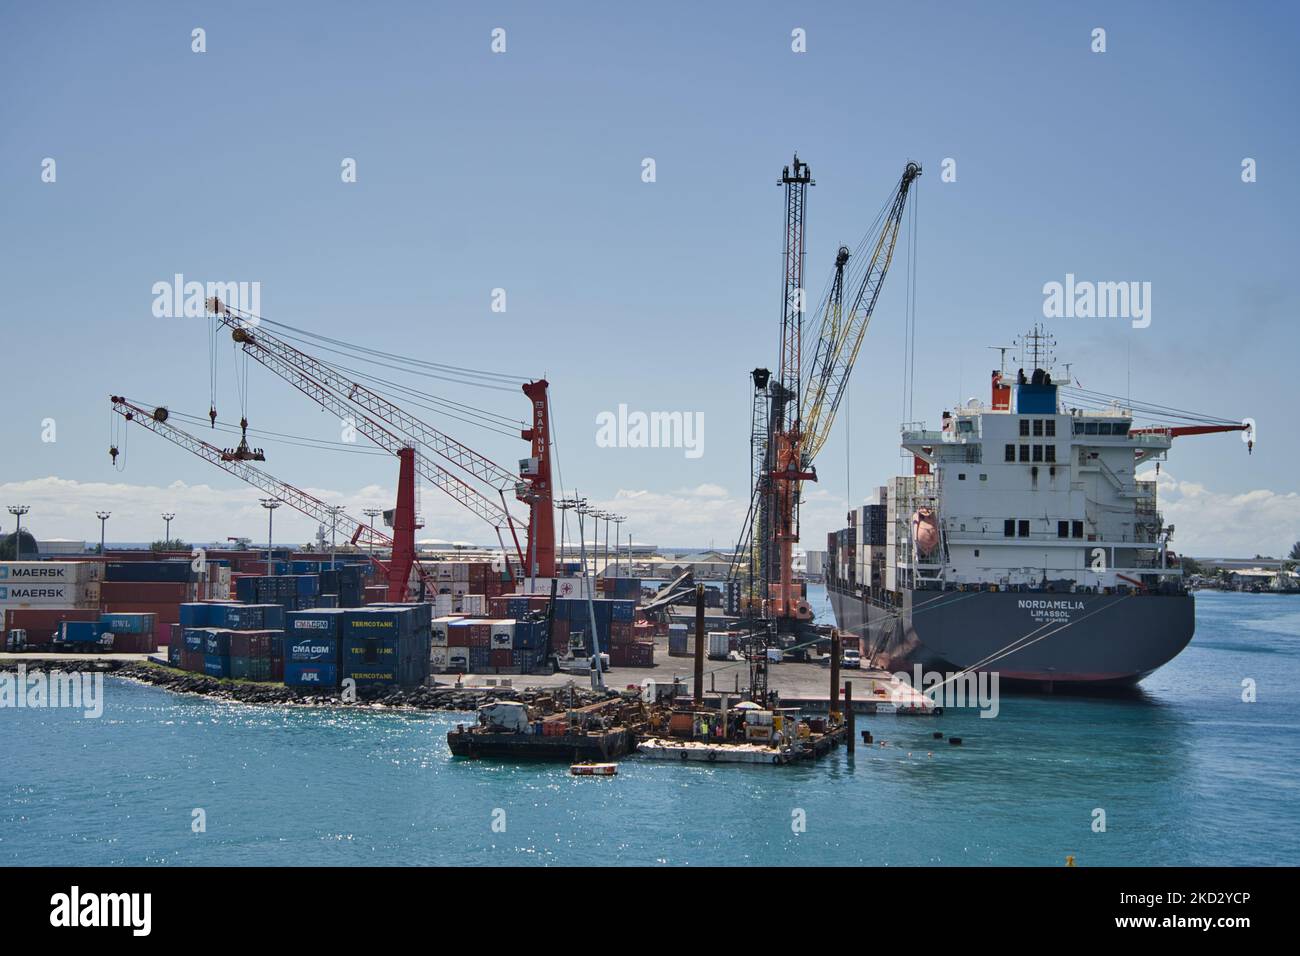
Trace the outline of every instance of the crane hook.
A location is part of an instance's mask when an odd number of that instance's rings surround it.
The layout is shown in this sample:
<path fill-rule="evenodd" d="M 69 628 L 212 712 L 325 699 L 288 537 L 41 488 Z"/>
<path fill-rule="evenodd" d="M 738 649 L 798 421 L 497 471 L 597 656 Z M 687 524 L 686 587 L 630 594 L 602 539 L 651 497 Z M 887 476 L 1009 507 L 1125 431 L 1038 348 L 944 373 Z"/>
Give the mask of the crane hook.
<path fill-rule="evenodd" d="M 110 453 L 112 464 L 115 466 L 119 451 L 116 445 L 110 445 Z"/>
<path fill-rule="evenodd" d="M 209 416 L 212 428 L 215 428 L 215 422 L 217 418 L 217 412 L 214 405 L 210 407 Z"/>

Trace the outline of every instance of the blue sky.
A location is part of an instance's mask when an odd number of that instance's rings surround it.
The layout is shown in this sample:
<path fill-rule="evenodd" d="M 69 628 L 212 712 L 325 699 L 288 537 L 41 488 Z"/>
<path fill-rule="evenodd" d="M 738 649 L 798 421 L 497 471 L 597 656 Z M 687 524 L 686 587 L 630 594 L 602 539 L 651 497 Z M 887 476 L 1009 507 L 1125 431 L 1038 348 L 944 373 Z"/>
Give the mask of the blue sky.
<path fill-rule="evenodd" d="M 173 530 L 195 539 L 262 533 L 254 492 L 151 434 L 132 433 L 124 471 L 109 467 L 109 394 L 119 393 L 203 415 L 209 398 L 207 339 L 202 321 L 153 318 L 151 285 L 171 278 L 259 281 L 269 318 L 434 361 L 551 379 L 564 485 L 627 515 L 634 538 L 666 544 L 723 545 L 734 536 L 748 486 L 748 368 L 777 363 L 782 206 L 775 180 L 794 149 L 812 166 L 807 286 L 817 296 L 841 242 L 856 245 L 909 158 L 925 165 L 918 194 L 916 418 L 937 422 L 943 407 L 985 391 L 991 351 L 1042 317 L 1042 285 L 1065 277 L 1152 282 L 1152 325 L 1139 330 L 1118 319 L 1053 319 L 1059 351 L 1086 387 L 1260 424 L 1253 457 L 1234 435 L 1180 440 L 1166 466 L 1166 514 L 1192 553 L 1275 551 L 1300 537 L 1299 456 L 1289 435 L 1297 349 L 1297 14 L 1293 4 L 816 4 L 529 4 L 5 4 L 0 15 L 0 67 L 5 89 L 0 155 L 7 414 L 0 417 L 4 503 L 29 499 L 38 536 L 96 537 L 95 507 L 112 507 L 109 538 L 143 539 L 161 532 L 158 510 L 178 511 Z M 900 253 L 879 303 L 804 520 L 811 547 L 841 520 L 847 495 L 857 500 L 897 469 L 896 437 L 903 410 L 904 261 Z M 396 470 L 385 457 L 305 449 L 266 441 L 269 472 L 359 509 L 390 497 Z M 597 448 L 595 416 L 618 408 L 704 413 L 705 450 Z M 269 372 L 252 367 L 248 411 L 253 427 L 332 440 L 338 424 Z M 487 527 L 424 494 L 428 536 L 485 540 Z M 524 444 L 449 420 L 431 422 L 507 464 Z M 438 394 L 523 416 L 525 399 L 438 384 Z M 221 348 L 218 406 L 223 418 L 238 418 L 230 348 Z M 358 182 L 340 182 L 342 158 L 357 159 Z M 306 539 L 311 526 L 285 516 L 285 533 Z M 1242 158 L 1257 160 L 1258 182 L 1241 182 Z M 191 53 L 192 28 L 206 29 L 207 53 Z M 491 312 L 491 289 L 507 290 L 507 312 Z M 790 51 L 793 28 L 807 30 L 807 53 Z M 1090 52 L 1093 28 L 1107 30 L 1107 52 Z M 506 29 L 507 52 L 489 50 L 494 27 Z M 41 182 L 43 158 L 57 160 L 57 182 Z M 642 158 L 656 160 L 657 182 L 641 182 Z M 956 182 L 939 181 L 946 157 L 957 160 Z M 57 421 L 57 442 L 41 441 L 43 419 Z"/>

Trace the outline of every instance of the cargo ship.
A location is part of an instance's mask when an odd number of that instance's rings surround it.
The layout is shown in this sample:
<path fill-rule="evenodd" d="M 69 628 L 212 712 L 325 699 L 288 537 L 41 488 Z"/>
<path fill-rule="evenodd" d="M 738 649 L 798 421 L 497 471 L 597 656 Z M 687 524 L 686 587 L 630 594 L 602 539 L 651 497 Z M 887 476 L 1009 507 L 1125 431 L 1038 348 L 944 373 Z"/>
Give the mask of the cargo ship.
<path fill-rule="evenodd" d="M 848 527 L 829 535 L 826 584 L 838 628 L 860 637 L 863 658 L 890 671 L 953 673 L 988 671 L 1019 689 L 1098 688 L 1132 686 L 1178 655 L 1194 637 L 1194 602 L 1169 541 L 1174 527 L 1165 525 L 1157 508 L 1156 481 L 1137 478 L 1138 468 L 1165 461 L 1174 436 L 1247 429 L 1243 423 L 1137 429 L 1131 409 L 1118 400 L 1094 409 L 1067 407 L 1052 376 L 1043 335 L 1036 330 L 1025 337 L 1032 351 L 1031 372 L 993 370 L 989 403 L 974 399 L 944 414 L 938 431 L 913 422 L 902 426 L 901 448 L 913 461 L 912 474 L 895 477 L 848 517 Z"/>

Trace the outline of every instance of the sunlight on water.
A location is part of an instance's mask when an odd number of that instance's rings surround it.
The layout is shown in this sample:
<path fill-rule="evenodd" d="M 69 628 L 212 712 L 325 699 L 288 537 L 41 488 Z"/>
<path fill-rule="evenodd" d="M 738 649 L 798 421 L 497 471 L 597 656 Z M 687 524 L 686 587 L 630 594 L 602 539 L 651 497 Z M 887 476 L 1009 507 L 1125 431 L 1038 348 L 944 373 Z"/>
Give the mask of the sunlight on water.
<path fill-rule="evenodd" d="M 445 733 L 466 716 L 253 707 L 210 702 L 116 680 L 106 681 L 106 715 L 93 721 L 67 711 L 4 709 L 5 751 L 0 766 L 0 862 L 8 864 L 781 864 L 1059 864 L 1072 853 L 1081 865 L 1293 863 L 1298 855 L 1300 756 L 1292 732 L 1300 715 L 1300 597 L 1200 593 L 1197 636 L 1184 654 L 1148 679 L 1136 695 L 1121 699 L 1007 697 L 997 720 L 951 712 L 939 718 L 859 718 L 886 745 L 788 768 L 706 767 L 625 759 L 615 779 L 574 779 L 563 765 L 456 761 L 448 754 Z M 1242 680 L 1257 682 L 1259 702 L 1241 703 Z M 931 738 L 934 729 L 965 738 L 961 748 Z M 195 809 L 206 814 L 206 833 L 190 830 Z M 1096 808 L 1106 811 L 1107 832 L 1093 833 Z M 790 824 L 802 810 L 807 831 L 796 833 Z"/>

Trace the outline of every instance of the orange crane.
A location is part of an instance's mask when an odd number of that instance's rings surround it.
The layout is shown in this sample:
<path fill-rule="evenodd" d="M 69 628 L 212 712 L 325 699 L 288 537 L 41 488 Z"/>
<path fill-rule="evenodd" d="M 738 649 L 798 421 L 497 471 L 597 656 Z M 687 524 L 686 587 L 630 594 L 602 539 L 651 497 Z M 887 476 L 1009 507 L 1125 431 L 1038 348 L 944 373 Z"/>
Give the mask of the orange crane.
<path fill-rule="evenodd" d="M 834 277 L 822 313 L 813 356 L 804 369 L 802 331 L 804 304 L 803 265 L 805 239 L 804 214 L 807 187 L 813 184 L 809 167 L 795 156 L 793 164 L 784 168 L 779 184 L 785 187 L 786 206 L 784 286 L 779 374 L 771 382 L 763 369 L 754 372 L 755 408 L 767 417 L 765 423 L 753 422 L 752 433 L 764 445 L 753 452 L 765 462 L 754 485 L 750 509 L 731 571 L 736 578 L 743 553 L 761 568 L 750 596 L 751 608 L 761 599 L 764 616 L 786 626 L 812 620 L 812 609 L 799 593 L 793 578 L 793 547 L 799 540 L 799 505 L 802 482 L 817 480 L 813 459 L 825 444 L 892 260 L 909 192 L 922 170 L 919 164 L 908 162 L 878 225 L 863 244 L 864 264 L 847 288 L 855 291 L 845 307 L 846 267 L 852 255 L 845 246 L 837 250 Z"/>

